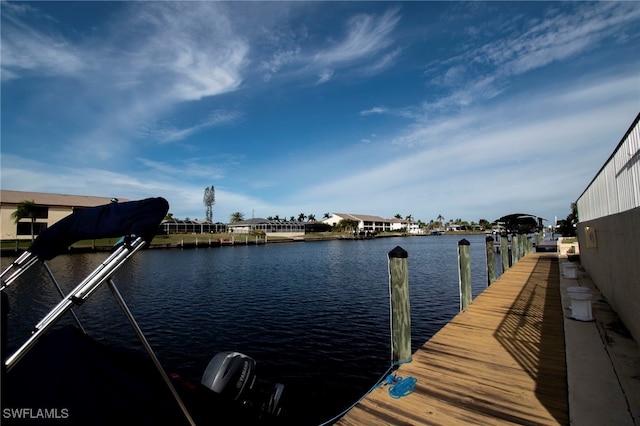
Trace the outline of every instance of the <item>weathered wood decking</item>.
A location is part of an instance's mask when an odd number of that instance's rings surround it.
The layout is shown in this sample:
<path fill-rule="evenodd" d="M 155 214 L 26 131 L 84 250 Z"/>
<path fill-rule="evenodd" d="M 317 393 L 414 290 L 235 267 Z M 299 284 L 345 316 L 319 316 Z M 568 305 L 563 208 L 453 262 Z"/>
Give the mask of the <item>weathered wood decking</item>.
<path fill-rule="evenodd" d="M 400 376 L 417 378 L 417 384 L 413 393 L 395 400 L 390 396 L 386 385 L 378 386 L 335 424 L 340 425 L 406 425 L 503 424 L 534 425 L 569 424 L 564 332 L 559 283 L 559 268 L 556 254 L 532 253 L 524 257 L 473 301 L 466 311 L 457 316 L 414 353 L 411 363 L 401 365 L 394 373 Z"/>

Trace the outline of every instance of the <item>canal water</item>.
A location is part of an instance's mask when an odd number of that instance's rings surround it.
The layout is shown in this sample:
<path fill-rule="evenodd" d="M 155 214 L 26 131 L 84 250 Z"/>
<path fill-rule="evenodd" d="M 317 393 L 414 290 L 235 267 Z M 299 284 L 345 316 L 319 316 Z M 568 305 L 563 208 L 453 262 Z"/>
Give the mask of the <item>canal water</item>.
<path fill-rule="evenodd" d="M 211 357 L 222 351 L 239 351 L 257 360 L 257 375 L 265 380 L 284 384 L 282 421 L 289 424 L 316 425 L 328 421 L 353 404 L 383 376 L 391 364 L 388 252 L 399 246 L 408 252 L 408 261 L 413 352 L 459 312 L 459 294 L 457 244 L 464 237 L 471 243 L 471 263 L 474 298 L 486 287 L 485 235 L 444 236 L 378 238 L 371 240 L 343 240 L 209 248 L 145 250 L 137 254 L 116 275 L 114 280 L 167 372 L 178 372 L 185 379 L 198 383 Z M 15 286 L 7 289 L 11 302 L 9 351 L 26 338 L 32 328 L 60 298 L 42 267 L 32 267 Z M 75 311 L 89 334 L 113 346 L 144 351 L 108 289 L 103 287 Z M 62 287 L 68 292 L 107 257 L 104 253 L 59 256 L 48 263 Z M 500 256 L 496 254 L 496 275 L 500 273 Z M 10 259 L 3 258 L 3 270 Z"/>

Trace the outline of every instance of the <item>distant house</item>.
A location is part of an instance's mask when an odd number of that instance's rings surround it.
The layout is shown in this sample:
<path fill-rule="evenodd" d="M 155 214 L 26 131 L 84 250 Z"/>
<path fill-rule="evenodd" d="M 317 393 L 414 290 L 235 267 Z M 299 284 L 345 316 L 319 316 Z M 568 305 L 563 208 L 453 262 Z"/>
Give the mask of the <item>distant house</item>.
<path fill-rule="evenodd" d="M 33 201 L 36 208 L 36 216 L 34 230 L 36 237 L 41 232 L 60 220 L 77 210 L 111 203 L 112 197 L 103 197 L 46 193 L 5 190 L 0 190 L 0 238 L 4 240 L 25 239 L 31 239 L 31 218 L 24 218 L 16 224 L 11 215 L 17 210 L 17 206 L 24 201 Z M 122 198 L 118 201 L 130 201 Z"/>
<path fill-rule="evenodd" d="M 209 221 L 187 220 L 180 220 L 173 219 L 169 220 L 164 220 L 160 225 L 160 230 L 163 234 L 186 233 L 195 234 L 216 233 L 223 233 L 227 232 L 227 225 L 220 222 L 213 223 Z"/>
<path fill-rule="evenodd" d="M 300 236 L 304 236 L 305 230 L 305 223 L 298 221 L 277 221 L 259 218 L 255 218 L 227 224 L 227 228 L 228 232 L 238 234 L 249 234 L 258 231 L 264 232 L 267 236 L 276 235 L 290 238 Z"/>
<path fill-rule="evenodd" d="M 357 229 L 360 231 L 379 232 L 392 231 L 398 231 L 404 229 L 409 233 L 416 234 L 420 232 L 418 223 L 408 219 L 399 219 L 395 218 L 391 219 L 386 219 L 378 216 L 358 214 L 342 213 L 334 213 L 328 218 L 323 220 L 322 222 L 333 226 L 337 225 L 340 221 L 345 219 L 352 220 L 357 223 Z"/>
<path fill-rule="evenodd" d="M 406 233 L 413 234 L 418 234 L 423 233 L 419 226 L 419 223 L 414 221 L 410 219 L 401 219 L 395 218 L 391 220 L 391 230 L 402 230 L 404 229 Z"/>
<path fill-rule="evenodd" d="M 462 231 L 482 231 L 483 229 L 480 225 L 474 224 L 475 225 L 465 224 L 448 224 L 445 228 L 449 231 L 459 232 Z"/>
<path fill-rule="evenodd" d="M 378 232 L 391 231 L 391 220 L 377 216 L 357 214 L 341 213 L 334 213 L 328 218 L 323 220 L 323 223 L 326 223 L 332 226 L 336 226 L 341 220 L 351 220 L 357 223 L 357 230 L 361 231 Z"/>

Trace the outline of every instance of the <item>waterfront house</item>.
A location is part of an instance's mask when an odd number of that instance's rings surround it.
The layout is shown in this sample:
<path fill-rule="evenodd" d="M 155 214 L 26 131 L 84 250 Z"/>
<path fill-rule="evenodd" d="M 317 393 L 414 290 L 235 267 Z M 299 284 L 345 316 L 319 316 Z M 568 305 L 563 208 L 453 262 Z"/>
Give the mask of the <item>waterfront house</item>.
<path fill-rule="evenodd" d="M 351 220 L 357 223 L 357 231 L 382 232 L 391 230 L 391 220 L 377 216 L 357 214 L 341 213 L 334 213 L 328 218 L 321 221 L 335 227 L 341 220 Z"/>
<path fill-rule="evenodd" d="M 2 240 L 31 239 L 31 218 L 24 218 L 16 224 L 12 215 L 23 201 L 32 201 L 35 205 L 35 212 L 34 235 L 37 236 L 42 231 L 77 210 L 107 204 L 116 199 L 109 197 L 105 197 L 59 194 L 5 190 L 0 190 L 0 231 Z M 130 201 L 120 197 L 119 201 Z"/>
<path fill-rule="evenodd" d="M 266 236 L 280 236 L 290 238 L 303 237 L 305 232 L 305 223 L 298 221 L 279 221 L 260 218 L 254 218 L 227 224 L 227 229 L 229 233 L 240 234 L 249 234 L 263 231 Z"/>
<path fill-rule="evenodd" d="M 414 221 L 410 219 L 402 219 L 394 218 L 390 219 L 391 223 L 391 231 L 403 231 L 410 234 L 419 234 L 423 233 L 419 226 L 418 222 Z"/>
<path fill-rule="evenodd" d="M 322 222 L 335 227 L 340 221 L 345 219 L 353 221 L 357 223 L 357 230 L 360 231 L 379 232 L 404 230 L 409 233 L 414 234 L 420 233 L 420 231 L 418 223 L 409 219 L 399 219 L 395 218 L 391 219 L 386 219 L 378 216 L 370 215 L 343 213 L 333 213 L 330 217 L 323 220 Z"/>
<path fill-rule="evenodd" d="M 227 233 L 227 225 L 220 222 L 213 223 L 209 221 L 189 220 L 182 220 L 172 219 L 162 221 L 159 227 L 160 231 L 164 234 L 171 234 L 184 233 L 195 234 L 218 233 Z"/>

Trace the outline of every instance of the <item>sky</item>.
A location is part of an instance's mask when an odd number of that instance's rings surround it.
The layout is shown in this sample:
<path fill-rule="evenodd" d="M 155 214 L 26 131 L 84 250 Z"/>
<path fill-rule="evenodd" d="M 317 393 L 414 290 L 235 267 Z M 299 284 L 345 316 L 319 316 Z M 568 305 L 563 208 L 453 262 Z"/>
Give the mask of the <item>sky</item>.
<path fill-rule="evenodd" d="M 236 211 L 248 218 L 315 216 L 319 220 L 327 213 L 367 214 L 390 218 L 398 214 L 428 223 L 440 216 L 446 220 L 491 221 L 510 213 L 525 213 L 547 218 L 547 226 L 571 213 L 571 207 L 615 149 L 640 110 L 640 2 L 391 2 L 377 1 L 331 2 L 307 1 L 271 2 L 1 2 L 1 106 L 0 185 L 1 189 L 135 199 L 165 197 L 175 218 L 205 219 L 204 189 L 214 186 L 213 222 L 227 222 Z"/>

